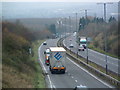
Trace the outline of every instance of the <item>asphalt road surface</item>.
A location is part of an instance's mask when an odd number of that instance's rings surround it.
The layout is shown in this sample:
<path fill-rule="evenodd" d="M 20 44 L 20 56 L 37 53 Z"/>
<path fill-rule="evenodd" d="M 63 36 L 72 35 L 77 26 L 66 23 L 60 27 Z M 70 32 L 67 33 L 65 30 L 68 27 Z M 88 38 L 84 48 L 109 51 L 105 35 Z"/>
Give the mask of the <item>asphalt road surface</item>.
<path fill-rule="evenodd" d="M 50 39 L 46 41 L 47 43 L 47 45 L 41 45 L 38 50 L 39 58 L 39 60 L 42 66 L 43 70 L 47 73 L 49 73 L 46 76 L 46 81 L 49 88 L 71 88 L 71 89 L 75 87 L 80 85 L 85 86 L 88 88 L 110 88 L 114 87 L 110 85 L 103 81 L 97 77 L 93 75 L 83 68 L 77 64 L 69 58 L 66 55 L 66 73 L 64 74 L 51 74 L 50 69 L 49 71 L 49 66 L 46 66 L 44 62 L 44 55 L 43 51 L 44 52 L 46 48 L 48 48 L 52 46 L 57 46 L 57 43 L 58 39 Z"/>
<path fill-rule="evenodd" d="M 88 49 L 88 60 L 89 60 L 105 68 L 106 66 L 106 60 L 105 55 L 95 51 L 91 49 Z M 63 43 L 67 48 L 71 49 L 69 48 L 70 44 L 74 44 L 72 45 L 75 47 L 71 48 L 72 51 L 76 53 L 79 52 L 77 53 L 85 58 L 87 58 L 87 50 L 83 51 L 78 51 L 78 47 L 79 47 L 77 43 L 76 42 L 76 37 L 72 35 L 68 37 L 63 41 Z M 118 58 L 112 58 L 114 57 L 107 56 L 107 61 L 108 69 L 116 73 L 119 73 L 120 74 L 120 72 L 118 72 L 118 69 L 119 65 L 118 65 L 120 62 L 120 60 L 116 59 Z"/>

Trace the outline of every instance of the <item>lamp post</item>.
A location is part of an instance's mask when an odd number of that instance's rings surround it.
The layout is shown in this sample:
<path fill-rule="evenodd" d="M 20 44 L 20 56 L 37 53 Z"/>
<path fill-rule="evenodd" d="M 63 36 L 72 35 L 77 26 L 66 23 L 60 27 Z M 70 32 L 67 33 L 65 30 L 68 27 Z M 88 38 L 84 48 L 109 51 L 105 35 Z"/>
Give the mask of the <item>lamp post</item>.
<path fill-rule="evenodd" d="M 66 17 L 65 19 L 65 39 L 66 37 Z"/>
<path fill-rule="evenodd" d="M 87 54 L 87 65 L 88 63 L 88 37 L 86 37 L 86 42 Z"/>
<path fill-rule="evenodd" d="M 76 14 L 76 33 L 77 31 L 77 12 Z"/>
<path fill-rule="evenodd" d="M 69 21 L 70 29 L 70 33 L 72 33 L 71 28 L 71 17 L 69 15 Z"/>
<path fill-rule="evenodd" d="M 106 4 L 114 4 L 112 3 L 96 3 L 99 4 L 103 4 L 104 6 L 104 20 L 106 24 Z M 105 44 L 105 52 L 107 52 L 107 34 L 106 36 L 107 33 L 105 29 L 105 36 L 104 40 Z M 107 59 L 107 54 L 105 54 L 106 67 L 106 74 L 108 74 L 108 70 Z"/>

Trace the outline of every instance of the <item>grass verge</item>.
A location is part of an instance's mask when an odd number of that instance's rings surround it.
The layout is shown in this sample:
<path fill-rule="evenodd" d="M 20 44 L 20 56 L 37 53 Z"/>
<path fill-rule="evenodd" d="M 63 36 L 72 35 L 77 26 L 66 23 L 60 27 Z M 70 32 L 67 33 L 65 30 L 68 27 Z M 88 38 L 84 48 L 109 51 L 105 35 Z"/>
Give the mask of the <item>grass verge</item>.
<path fill-rule="evenodd" d="M 17 57 L 13 63 L 17 64 L 16 65 L 15 67 L 13 64 L 6 63 L 3 61 L 4 63 L 2 65 L 2 88 L 43 88 L 47 87 L 45 85 L 45 81 L 44 76 L 42 72 L 42 69 L 38 61 L 38 48 L 44 40 L 38 40 L 40 41 L 36 41 L 32 43 L 33 48 L 32 51 L 33 54 L 29 56 L 29 61 L 28 59 L 27 63 L 20 61 L 22 62 L 18 62 L 17 63 L 18 59 Z M 0 80 L 1 82 L 1 78 Z"/>
<path fill-rule="evenodd" d="M 46 86 L 45 85 L 45 81 L 44 77 L 41 66 L 40 65 L 38 61 L 38 49 L 40 45 L 41 45 L 44 40 L 38 40 L 32 43 L 33 49 L 33 51 L 32 49 L 34 56 L 33 54 L 32 60 L 35 61 L 35 66 L 37 70 L 36 69 L 35 78 L 34 84 L 35 88 L 45 88 Z"/>

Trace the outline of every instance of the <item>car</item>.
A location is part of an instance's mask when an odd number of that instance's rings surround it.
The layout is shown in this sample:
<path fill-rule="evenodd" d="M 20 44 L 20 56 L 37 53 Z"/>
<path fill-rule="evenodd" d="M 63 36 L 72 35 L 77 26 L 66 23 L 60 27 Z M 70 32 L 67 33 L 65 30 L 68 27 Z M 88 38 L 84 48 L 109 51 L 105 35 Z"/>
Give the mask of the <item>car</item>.
<path fill-rule="evenodd" d="M 73 89 L 76 90 L 88 90 L 87 86 L 79 85 L 81 86 L 77 86 Z"/>
<path fill-rule="evenodd" d="M 78 49 L 78 51 L 84 51 L 85 48 L 81 45 L 80 45 Z"/>
<path fill-rule="evenodd" d="M 70 44 L 69 48 L 73 48 L 74 47 L 73 44 Z"/>
<path fill-rule="evenodd" d="M 72 39 L 68 39 L 71 41 L 72 41 Z"/>
<path fill-rule="evenodd" d="M 83 45 L 84 49 L 86 49 L 86 45 Z"/>
<path fill-rule="evenodd" d="M 47 42 L 43 42 L 43 45 L 47 45 Z"/>
<path fill-rule="evenodd" d="M 45 63 L 47 66 L 51 63 L 49 62 L 50 56 L 50 49 L 48 48 L 44 51 L 45 59 Z"/>

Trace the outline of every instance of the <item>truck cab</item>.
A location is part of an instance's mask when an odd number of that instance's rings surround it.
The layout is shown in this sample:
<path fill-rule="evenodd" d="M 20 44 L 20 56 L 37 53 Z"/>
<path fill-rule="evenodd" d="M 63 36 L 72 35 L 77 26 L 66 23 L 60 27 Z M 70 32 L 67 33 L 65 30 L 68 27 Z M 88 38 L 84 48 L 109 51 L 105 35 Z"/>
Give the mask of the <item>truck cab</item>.
<path fill-rule="evenodd" d="M 87 45 L 87 41 L 86 37 L 81 37 L 80 40 L 80 44 L 78 45 L 82 45 L 84 48 L 85 50 Z"/>
<path fill-rule="evenodd" d="M 50 63 L 49 67 L 52 74 L 57 73 L 63 73 L 64 74 L 66 69 L 65 65 L 66 55 L 66 50 L 62 47 L 50 47 Z"/>

